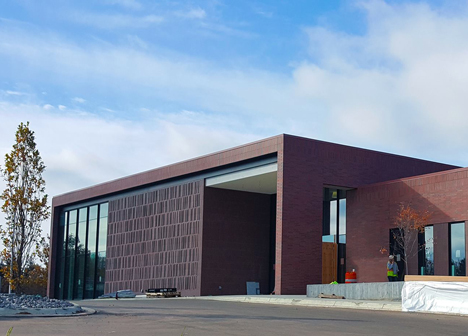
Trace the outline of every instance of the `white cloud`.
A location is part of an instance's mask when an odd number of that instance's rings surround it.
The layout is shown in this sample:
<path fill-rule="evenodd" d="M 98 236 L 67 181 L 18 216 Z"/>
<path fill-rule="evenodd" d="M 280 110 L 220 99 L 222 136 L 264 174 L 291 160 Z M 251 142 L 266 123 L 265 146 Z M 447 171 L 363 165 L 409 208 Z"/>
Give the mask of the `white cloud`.
<path fill-rule="evenodd" d="M 46 192 L 51 196 L 154 168 L 258 139 L 258 137 L 247 132 L 236 131 L 200 112 L 191 114 L 186 111 L 180 113 L 181 119 L 176 113 L 166 117 L 160 114 L 155 117 L 140 121 L 129 121 L 105 118 L 88 113 L 68 109 L 66 113 L 57 114 L 43 109 L 37 105 L 0 102 L 0 157 L 11 150 L 17 125 L 21 122 L 30 121 L 30 127 L 35 132 L 37 145 L 47 168 L 44 176 L 47 184 Z M 48 231 L 48 223 L 44 223 L 44 230 Z M 0 190 L 4 188 L 3 181 L 0 181 Z"/>
<path fill-rule="evenodd" d="M 132 28 L 137 29 L 150 27 L 150 26 L 162 23 L 165 19 L 161 16 L 155 15 L 137 16 L 118 14 L 103 14 L 76 12 L 68 15 L 68 18 L 73 21 L 81 24 L 95 27 L 101 29 L 111 30 L 115 29 Z"/>
<path fill-rule="evenodd" d="M 67 107 L 63 105 L 58 105 L 59 110 L 63 111 L 66 110 Z"/>
<path fill-rule="evenodd" d="M 296 62 L 289 75 L 245 67 L 237 69 L 188 57 L 166 57 L 152 53 L 152 49 L 131 48 L 105 43 L 76 44 L 65 39 L 32 30 L 25 31 L 0 28 L 0 58 L 16 62 L 57 84 L 67 83 L 68 87 L 87 85 L 105 89 L 110 96 L 127 95 L 129 101 L 141 103 L 135 110 L 148 105 L 140 100 L 146 95 L 162 105 L 175 104 L 194 110 L 210 111 L 213 117 L 222 119 L 235 129 L 260 134 L 294 133 L 319 139 L 454 163 L 467 164 L 468 153 L 464 145 L 468 140 L 468 115 L 464 112 L 468 104 L 467 86 L 468 22 L 466 12 L 449 13 L 433 9 L 424 4 L 390 5 L 382 1 L 364 1 L 361 6 L 367 14 L 368 31 L 361 35 L 352 35 L 320 27 L 310 27 L 303 29 L 309 41 L 309 56 L 301 62 Z M 121 108 L 110 104 L 104 108 L 114 111 Z M 180 113 L 177 118 L 187 118 Z"/>
<path fill-rule="evenodd" d="M 140 10 L 144 7 L 143 6 L 139 1 L 133 0 L 105 0 L 105 3 L 112 5 L 118 5 L 128 9 L 135 10 Z"/>
<path fill-rule="evenodd" d="M 32 73 L 59 86 L 66 84 L 68 93 L 85 85 L 106 89 L 110 96 L 127 95 L 135 110 L 124 111 L 129 116 L 137 112 L 140 117 L 131 121 L 118 119 L 121 107 L 110 104 L 97 109 L 107 117 L 94 116 L 93 111 L 75 111 L 70 107 L 59 114 L 53 105 L 42 102 L 18 104 L 0 100 L 0 156 L 9 149 L 18 122 L 29 120 L 36 133 L 38 144 L 47 166 L 48 193 L 53 195 L 222 149 L 281 132 L 289 133 L 456 164 L 468 165 L 468 132 L 467 96 L 468 78 L 468 16 L 465 11 L 450 14 L 432 9 L 426 5 L 389 5 L 382 1 L 365 1 L 362 5 L 368 16 L 368 29 L 365 34 L 356 36 L 320 27 L 305 28 L 310 53 L 308 58 L 292 67 L 291 74 L 287 75 L 250 68 L 235 69 L 187 57 L 165 57 L 151 53 L 149 47 L 143 51 L 106 43 L 77 44 L 62 38 L 33 30 L 9 29 L 7 25 L 0 27 L 0 59 L 3 64 L 21 64 L 25 73 Z M 142 104 L 143 91 L 156 102 L 186 106 L 186 110 L 176 113 L 168 113 Z M 73 102 L 84 103 L 84 98 L 74 97 Z"/>
<path fill-rule="evenodd" d="M 79 46 L 69 42 L 45 35 L 30 35 L 26 33 L 13 35 L 0 29 L 0 56 L 13 57 L 31 65 L 37 71 L 43 71 L 49 79 L 60 82 L 65 81 L 70 85 L 69 79 L 73 77 L 73 83 L 81 83 L 98 87 L 104 87 L 108 90 L 137 95 L 142 91 L 149 91 L 156 98 L 188 104 L 197 108 L 240 114 L 252 113 L 277 114 L 292 109 L 299 113 L 308 111 L 305 106 L 301 107 L 301 98 L 294 95 L 291 79 L 285 76 L 254 69 L 225 69 L 199 60 L 187 58 L 165 58 L 145 52 L 106 44 L 94 44 Z"/>
<path fill-rule="evenodd" d="M 465 130 L 468 125 L 468 115 L 466 111 L 468 96 L 466 89 L 468 85 L 468 46 L 465 42 L 468 38 L 468 17 L 466 11 L 448 14 L 431 8 L 426 4 L 391 5 L 381 1 L 364 1 L 362 5 L 368 16 L 368 32 L 362 36 L 355 36 L 318 27 L 305 29 L 310 41 L 311 60 L 304 62 L 295 69 L 294 74 L 297 92 L 302 96 L 312 99 L 326 110 L 332 123 L 325 125 L 334 139 L 374 148 L 389 148 L 400 153 L 447 161 L 457 162 L 468 153 L 462 144 L 468 141 Z"/>
<path fill-rule="evenodd" d="M 20 96 L 25 95 L 25 93 L 17 91 L 5 90 L 7 91 L 3 91 L 8 95 L 15 96 Z"/>
<path fill-rule="evenodd" d="M 202 19 L 206 18 L 206 11 L 200 8 L 194 8 L 184 12 L 180 11 L 176 12 L 176 15 L 182 17 L 192 19 Z"/>
<path fill-rule="evenodd" d="M 83 104 L 87 101 L 85 99 L 78 97 L 76 97 L 72 99 L 72 101 L 78 103 Z"/>

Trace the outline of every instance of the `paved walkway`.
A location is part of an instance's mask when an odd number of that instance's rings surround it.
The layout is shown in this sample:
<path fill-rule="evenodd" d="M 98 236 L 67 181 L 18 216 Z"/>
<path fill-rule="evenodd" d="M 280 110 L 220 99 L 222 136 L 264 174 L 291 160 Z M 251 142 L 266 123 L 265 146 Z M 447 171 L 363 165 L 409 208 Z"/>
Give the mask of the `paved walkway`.
<path fill-rule="evenodd" d="M 310 298 L 306 296 L 294 295 L 232 295 L 230 296 L 212 296 L 192 297 L 192 299 L 203 300 L 225 301 L 266 304 L 291 305 L 300 306 L 338 308 L 364 309 L 371 310 L 394 311 L 402 311 L 402 306 L 400 301 L 359 300 Z"/>

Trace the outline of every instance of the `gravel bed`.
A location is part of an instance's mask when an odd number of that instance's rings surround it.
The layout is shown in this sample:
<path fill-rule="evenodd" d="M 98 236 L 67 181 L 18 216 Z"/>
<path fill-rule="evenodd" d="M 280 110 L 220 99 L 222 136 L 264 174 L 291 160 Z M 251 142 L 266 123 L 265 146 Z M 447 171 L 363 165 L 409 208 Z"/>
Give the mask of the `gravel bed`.
<path fill-rule="evenodd" d="M 47 308 L 51 309 L 72 307 L 74 305 L 67 301 L 62 300 L 52 299 L 38 295 L 21 295 L 19 296 L 15 294 L 0 294 L 0 308 L 12 309 L 43 308 Z"/>

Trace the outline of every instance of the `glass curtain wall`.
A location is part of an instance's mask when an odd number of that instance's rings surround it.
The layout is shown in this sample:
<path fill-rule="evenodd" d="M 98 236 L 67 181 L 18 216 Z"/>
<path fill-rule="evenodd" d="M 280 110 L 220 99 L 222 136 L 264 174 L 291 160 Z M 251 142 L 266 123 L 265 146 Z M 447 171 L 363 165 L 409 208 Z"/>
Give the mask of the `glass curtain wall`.
<path fill-rule="evenodd" d="M 465 248 L 466 244 L 465 239 L 465 222 L 459 223 L 454 223 L 450 225 L 450 275 L 455 276 L 466 276 L 466 259 Z"/>
<path fill-rule="evenodd" d="M 73 299 L 94 298 L 103 294 L 104 290 L 105 276 L 105 266 L 107 234 L 108 203 L 102 203 L 63 212 L 60 218 L 58 241 L 58 250 L 56 270 L 56 298 L 63 299 Z"/>

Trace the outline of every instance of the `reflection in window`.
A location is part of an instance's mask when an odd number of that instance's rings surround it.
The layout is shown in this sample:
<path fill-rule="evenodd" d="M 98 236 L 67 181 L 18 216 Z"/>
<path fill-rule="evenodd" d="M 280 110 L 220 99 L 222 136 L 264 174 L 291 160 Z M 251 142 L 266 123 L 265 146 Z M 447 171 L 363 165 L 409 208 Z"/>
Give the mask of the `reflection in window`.
<path fill-rule="evenodd" d="M 83 298 L 84 283 L 85 261 L 86 243 L 87 221 L 87 212 L 88 208 L 81 208 L 79 211 L 79 217 L 77 242 L 76 251 L 76 257 L 75 261 L 77 265 L 75 269 L 75 280 L 74 291 L 75 289 L 74 297 L 78 299 Z"/>
<path fill-rule="evenodd" d="M 90 299 L 94 298 L 94 285 L 95 281 L 96 261 L 97 234 L 97 218 L 98 206 L 94 205 L 89 208 L 89 214 L 88 237 L 87 247 L 86 254 L 86 271 L 84 295 L 84 299 Z"/>
<path fill-rule="evenodd" d="M 323 211 L 323 221 L 322 242 L 346 243 L 346 191 L 332 188 L 324 188 Z"/>
<path fill-rule="evenodd" d="M 465 238 L 465 223 L 463 222 L 461 223 L 454 223 L 450 225 L 450 249 L 451 253 L 450 268 L 450 275 L 455 276 L 466 276 L 466 271 Z"/>
<path fill-rule="evenodd" d="M 424 247 L 424 274 L 427 275 L 434 275 L 434 245 L 433 230 L 433 226 L 426 226 L 424 230 L 424 242 L 425 246 Z"/>
<path fill-rule="evenodd" d="M 61 215 L 58 232 L 59 242 L 57 252 L 57 257 L 58 263 L 56 269 L 56 294 L 58 298 L 62 299 L 64 294 L 65 278 L 65 274 L 66 256 L 67 248 L 66 244 L 67 238 L 68 216 L 68 212 L 65 212 Z"/>
<path fill-rule="evenodd" d="M 337 227 L 337 200 L 334 200 L 330 201 L 330 235 L 336 235 Z"/>
<path fill-rule="evenodd" d="M 66 271 L 67 281 L 65 282 L 67 286 L 66 289 L 66 298 L 69 299 L 73 298 L 73 284 L 74 280 L 75 260 L 76 239 L 77 217 L 77 210 L 69 211 L 68 237 L 67 242 L 67 252 L 66 254 L 67 258 Z"/>
<path fill-rule="evenodd" d="M 99 205 L 94 205 L 87 207 L 83 207 L 77 210 L 65 211 L 60 219 L 58 240 L 57 244 L 59 247 L 57 254 L 56 277 L 57 280 L 55 297 L 62 299 L 73 299 L 94 298 L 103 293 L 105 278 L 105 263 L 106 253 L 107 231 L 108 204 L 104 203 Z"/>
<path fill-rule="evenodd" d="M 98 247 L 97 262 L 97 269 L 96 273 L 97 278 L 96 281 L 96 296 L 104 294 L 105 275 L 106 259 L 107 234 L 108 214 L 108 203 L 100 204 L 99 219 Z"/>

